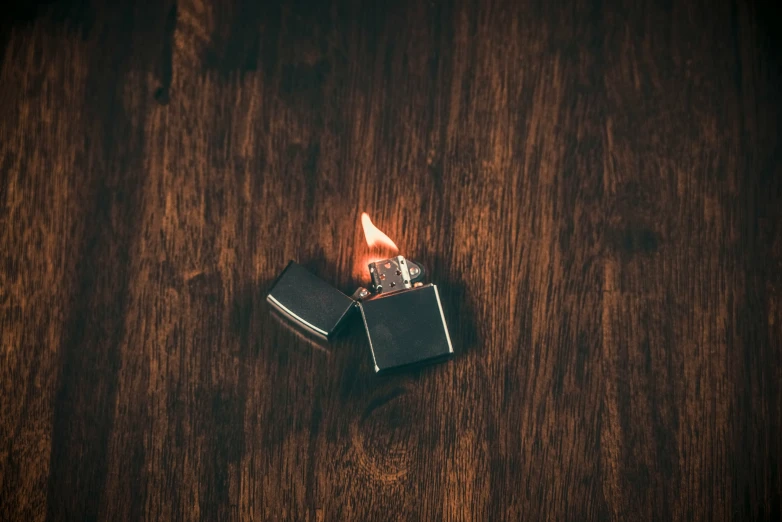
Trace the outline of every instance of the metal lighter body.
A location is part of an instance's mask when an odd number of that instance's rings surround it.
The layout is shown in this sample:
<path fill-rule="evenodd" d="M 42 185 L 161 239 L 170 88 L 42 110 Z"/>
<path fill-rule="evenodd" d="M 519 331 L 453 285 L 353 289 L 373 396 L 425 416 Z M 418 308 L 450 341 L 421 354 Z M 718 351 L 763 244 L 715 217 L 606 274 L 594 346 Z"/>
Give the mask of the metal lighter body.
<path fill-rule="evenodd" d="M 369 268 L 375 297 L 359 302 L 359 306 L 370 347 L 376 372 L 386 372 L 408 366 L 435 362 L 450 357 L 454 352 L 444 315 L 437 286 L 433 284 L 422 285 L 414 281 L 422 278 L 422 270 L 417 264 L 407 261 L 402 255 L 370 264 Z"/>
<path fill-rule="evenodd" d="M 376 372 L 384 372 L 416 364 L 432 363 L 451 356 L 453 349 L 444 316 L 437 287 L 433 283 L 380 296 L 358 303 L 368 338 Z"/>

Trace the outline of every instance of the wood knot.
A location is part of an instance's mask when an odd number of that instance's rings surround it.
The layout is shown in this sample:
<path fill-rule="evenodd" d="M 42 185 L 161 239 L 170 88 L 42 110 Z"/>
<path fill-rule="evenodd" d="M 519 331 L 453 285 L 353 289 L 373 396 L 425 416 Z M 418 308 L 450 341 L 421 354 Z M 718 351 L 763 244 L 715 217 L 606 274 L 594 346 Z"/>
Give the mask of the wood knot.
<path fill-rule="evenodd" d="M 625 254 L 650 254 L 656 252 L 659 246 L 659 235 L 649 228 L 643 226 L 635 227 L 631 227 L 611 231 L 610 240 L 614 249 Z"/>
<path fill-rule="evenodd" d="M 309 94 L 314 95 L 321 90 L 326 79 L 331 71 L 331 65 L 329 61 L 325 59 L 321 59 L 313 62 L 302 62 L 291 64 L 286 64 L 283 66 L 281 88 L 284 95 L 292 96 Z"/>
<path fill-rule="evenodd" d="M 415 458 L 419 442 L 421 413 L 416 396 L 404 387 L 396 387 L 390 390 L 385 390 L 370 400 L 359 419 L 351 426 L 352 445 L 356 453 L 359 466 L 373 479 L 383 482 L 395 482 L 404 477 Z"/>
<path fill-rule="evenodd" d="M 634 183 L 630 183 L 622 189 L 610 213 L 607 241 L 611 249 L 623 255 L 653 254 L 659 249 L 662 238 L 659 229 L 660 217 L 662 209 L 655 195 L 650 188 Z"/>

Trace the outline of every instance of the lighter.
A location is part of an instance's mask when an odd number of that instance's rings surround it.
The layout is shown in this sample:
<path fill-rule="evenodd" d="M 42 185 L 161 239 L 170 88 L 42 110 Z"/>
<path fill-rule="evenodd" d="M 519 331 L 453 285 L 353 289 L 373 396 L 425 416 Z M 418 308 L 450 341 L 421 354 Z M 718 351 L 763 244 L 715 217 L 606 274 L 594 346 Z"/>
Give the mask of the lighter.
<path fill-rule="evenodd" d="M 368 264 L 375 296 L 358 303 L 370 346 L 376 372 L 383 372 L 411 365 L 434 362 L 452 356 L 453 350 L 437 287 L 433 284 L 422 285 L 423 270 L 416 264 L 400 256 Z"/>
<path fill-rule="evenodd" d="M 406 260 L 402 255 L 369 264 L 372 293 L 360 287 L 351 298 L 292 261 L 275 281 L 267 296 L 267 301 L 284 317 L 323 339 L 331 339 L 355 306 L 359 308 L 369 343 L 376 372 L 387 372 L 404 367 L 435 362 L 448 358 L 454 354 L 437 287 L 433 284 L 423 284 L 424 270 L 417 263 Z"/>

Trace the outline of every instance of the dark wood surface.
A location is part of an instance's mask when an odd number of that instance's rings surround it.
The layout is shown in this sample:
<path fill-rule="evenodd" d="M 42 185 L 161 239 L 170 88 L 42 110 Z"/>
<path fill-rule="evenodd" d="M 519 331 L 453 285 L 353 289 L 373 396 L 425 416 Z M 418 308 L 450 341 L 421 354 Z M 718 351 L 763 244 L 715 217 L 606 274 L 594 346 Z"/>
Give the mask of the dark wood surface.
<path fill-rule="evenodd" d="M 781 71 L 776 7 L 748 2 L 340 2 L 178 1 L 25 4 L 3 9 L 0 99 L 0 520 L 16 520 L 777 520 L 781 519 L 782 315 Z M 273 320 L 263 298 L 269 283 L 294 258 L 348 293 L 361 281 L 360 211 L 367 211 L 409 257 L 423 262 L 439 286 L 458 357 L 448 363 L 385 377 L 374 376 L 366 339 L 356 325 L 325 350 L 308 345 Z"/>

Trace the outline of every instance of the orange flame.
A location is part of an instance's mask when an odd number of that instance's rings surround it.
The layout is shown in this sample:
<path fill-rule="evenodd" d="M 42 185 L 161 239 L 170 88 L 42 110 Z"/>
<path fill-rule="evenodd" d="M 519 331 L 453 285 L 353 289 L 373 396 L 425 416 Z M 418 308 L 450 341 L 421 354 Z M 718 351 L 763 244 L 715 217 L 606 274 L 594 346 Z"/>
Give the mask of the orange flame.
<path fill-rule="evenodd" d="M 361 221 L 367 243 L 370 248 L 381 246 L 390 248 L 398 252 L 398 247 L 389 237 L 375 226 L 366 212 L 361 213 Z"/>
<path fill-rule="evenodd" d="M 397 245 L 384 233 L 375 226 L 366 212 L 361 213 L 361 221 L 367 244 L 369 248 L 367 250 L 359 249 L 356 253 L 353 269 L 353 276 L 356 281 L 360 281 L 363 284 L 368 284 L 370 280 L 368 268 L 368 264 L 374 262 L 390 257 L 399 251 Z"/>

